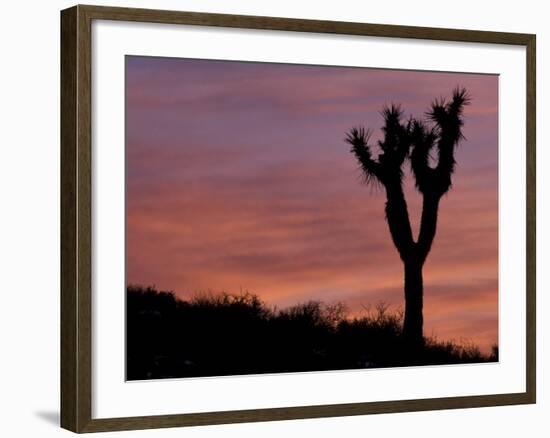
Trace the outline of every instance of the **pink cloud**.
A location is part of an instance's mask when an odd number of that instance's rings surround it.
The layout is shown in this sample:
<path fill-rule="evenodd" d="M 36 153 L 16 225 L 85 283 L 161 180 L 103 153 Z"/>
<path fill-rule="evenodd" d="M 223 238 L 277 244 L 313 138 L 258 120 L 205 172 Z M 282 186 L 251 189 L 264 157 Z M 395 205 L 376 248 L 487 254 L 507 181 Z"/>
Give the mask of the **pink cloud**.
<path fill-rule="evenodd" d="M 251 291 L 273 304 L 283 306 L 310 299 L 346 302 L 356 314 L 363 305 L 383 300 L 395 306 L 402 304 L 402 266 L 389 237 L 384 217 L 384 194 L 363 185 L 357 165 L 342 140 L 347 129 L 362 122 L 378 130 L 382 122 L 378 111 L 390 101 L 401 102 L 405 111 L 420 116 L 434 96 L 447 95 L 457 83 L 467 86 L 474 99 L 466 114 L 465 141 L 457 151 L 458 166 L 452 191 L 441 203 L 438 233 L 424 272 L 426 300 L 426 331 L 442 338 L 469 338 L 486 350 L 498 339 L 498 239 L 497 134 L 498 80 L 496 76 L 239 63 L 210 63 L 203 61 L 130 59 L 127 70 L 127 278 L 130 283 L 154 284 L 186 296 L 200 290 Z M 412 224 L 417 231 L 421 202 L 409 180 L 407 190 Z"/>

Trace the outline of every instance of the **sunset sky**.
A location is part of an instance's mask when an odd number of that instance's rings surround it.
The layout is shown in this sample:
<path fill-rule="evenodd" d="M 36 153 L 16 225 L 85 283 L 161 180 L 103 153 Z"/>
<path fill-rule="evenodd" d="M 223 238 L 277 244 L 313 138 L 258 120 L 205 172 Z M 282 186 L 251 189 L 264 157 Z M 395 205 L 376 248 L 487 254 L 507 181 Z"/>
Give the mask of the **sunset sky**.
<path fill-rule="evenodd" d="M 207 290 L 236 293 L 247 290 L 258 295 L 269 304 L 282 307 L 310 300 L 347 303 L 351 315 L 360 315 L 364 308 L 382 301 L 397 309 L 403 302 L 403 266 L 390 238 L 384 216 L 385 192 L 363 185 L 357 162 L 342 139 L 351 126 L 362 125 L 373 128 L 375 141 L 380 136 L 382 105 L 399 102 L 406 114 L 421 117 L 435 97 L 449 96 L 455 86 L 465 85 L 473 100 L 465 110 L 465 138 L 456 151 L 457 166 L 451 191 L 441 200 L 437 236 L 424 268 L 425 334 L 443 339 L 470 340 L 486 351 L 498 341 L 498 77 L 493 75 L 460 74 L 355 68 L 140 57 L 126 57 L 126 158 L 127 282 L 171 290 L 183 298 Z M 405 182 L 414 234 L 418 231 L 420 199 L 409 176 Z"/>

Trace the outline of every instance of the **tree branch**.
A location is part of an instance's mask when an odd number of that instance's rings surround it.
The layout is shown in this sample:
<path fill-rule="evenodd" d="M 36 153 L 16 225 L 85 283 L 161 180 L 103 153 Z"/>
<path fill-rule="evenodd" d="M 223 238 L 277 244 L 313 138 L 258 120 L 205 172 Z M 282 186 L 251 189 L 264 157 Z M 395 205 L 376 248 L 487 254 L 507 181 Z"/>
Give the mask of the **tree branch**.
<path fill-rule="evenodd" d="M 451 176 L 455 169 L 454 149 L 463 137 L 462 129 L 463 123 L 463 108 L 470 103 L 470 98 L 465 89 L 457 87 L 453 92 L 453 98 L 448 102 L 441 100 L 434 102 L 428 116 L 435 124 L 435 131 L 437 131 L 437 141 L 438 163 L 435 169 L 434 178 L 432 182 L 433 189 L 441 194 L 445 193 L 451 188 L 452 184 Z"/>
<path fill-rule="evenodd" d="M 403 176 L 402 167 L 404 161 L 409 153 L 411 141 L 410 133 L 412 124 L 412 118 L 405 124 L 401 123 L 402 111 L 398 105 L 392 105 L 383 109 L 382 113 L 385 123 L 382 129 L 384 133 L 384 137 L 383 141 L 379 141 L 378 145 L 382 151 L 379 157 L 380 164 L 384 169 L 387 174 L 392 176 L 401 180 Z"/>
<path fill-rule="evenodd" d="M 437 226 L 438 210 L 441 197 L 439 194 L 428 193 L 423 195 L 423 202 L 419 234 L 416 245 L 416 251 L 419 262 L 422 264 L 424 263 L 428 254 L 431 249 L 436 232 Z"/>
<path fill-rule="evenodd" d="M 430 155 L 436 139 L 436 134 L 434 129 L 429 129 L 420 121 L 414 120 L 411 135 L 412 151 L 410 155 L 411 166 L 415 179 L 415 184 L 418 190 L 422 193 L 427 193 L 433 185 L 434 171 L 429 164 Z"/>
<path fill-rule="evenodd" d="M 372 132 L 361 127 L 358 128 L 354 127 L 346 135 L 345 141 L 352 146 L 351 151 L 356 157 L 361 166 L 365 176 L 365 180 L 367 183 L 376 182 L 381 182 L 381 173 L 380 164 L 373 159 L 368 142 Z"/>

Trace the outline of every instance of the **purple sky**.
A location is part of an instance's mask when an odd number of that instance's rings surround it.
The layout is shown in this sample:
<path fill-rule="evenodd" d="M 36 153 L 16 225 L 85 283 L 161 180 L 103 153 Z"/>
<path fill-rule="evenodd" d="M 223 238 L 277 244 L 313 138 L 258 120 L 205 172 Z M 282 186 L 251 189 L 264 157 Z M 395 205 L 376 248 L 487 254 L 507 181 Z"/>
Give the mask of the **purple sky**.
<path fill-rule="evenodd" d="M 435 97 L 448 96 L 457 84 L 467 87 L 473 102 L 465 111 L 465 140 L 456 151 L 457 166 L 452 189 L 441 202 L 437 237 L 424 269 L 425 295 L 425 333 L 442 339 L 471 340 L 486 350 L 498 340 L 498 76 L 486 75 L 422 72 L 357 68 L 138 57 L 126 57 L 127 170 L 127 281 L 172 290 L 183 297 L 205 290 L 236 292 L 247 290 L 257 294 L 267 302 L 281 307 L 312 299 L 346 302 L 352 315 L 361 313 L 364 307 L 384 300 L 396 309 L 403 304 L 403 267 L 391 240 L 384 217 L 384 192 L 362 185 L 360 170 L 343 139 L 348 128 L 361 124 L 374 129 L 375 139 L 380 136 L 382 106 L 393 102 L 401 104 L 406 114 L 421 117 Z M 415 235 L 418 228 L 420 198 L 407 177 L 409 208 Z"/>

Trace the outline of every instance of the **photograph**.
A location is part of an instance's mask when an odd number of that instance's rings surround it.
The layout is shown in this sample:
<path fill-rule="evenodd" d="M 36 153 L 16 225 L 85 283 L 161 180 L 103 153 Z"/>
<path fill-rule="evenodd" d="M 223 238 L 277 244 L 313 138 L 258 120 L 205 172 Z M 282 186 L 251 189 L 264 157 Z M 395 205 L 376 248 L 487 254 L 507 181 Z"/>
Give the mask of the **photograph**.
<path fill-rule="evenodd" d="M 305 420 L 326 432 L 331 417 L 372 416 L 366 429 L 383 435 L 396 414 L 405 434 L 430 422 L 434 431 L 444 430 L 457 411 L 455 424 L 472 425 L 466 417 L 478 415 L 485 434 L 505 434 L 531 421 L 524 416 L 539 403 L 537 300 L 536 236 L 537 136 L 537 32 L 545 27 L 516 26 L 519 9 L 498 25 L 492 8 L 482 11 L 474 24 L 471 11 L 446 11 L 425 21 L 421 11 L 391 7 L 391 20 L 338 5 L 334 14 L 315 17 L 307 7 L 302 14 L 279 14 L 223 8 L 207 11 L 88 5 L 77 5 L 60 10 L 58 55 L 60 87 L 43 89 L 58 98 L 60 123 L 46 123 L 59 134 L 58 179 L 59 225 L 59 293 L 58 326 L 59 423 L 63 429 L 80 433 L 253 423 L 273 431 L 290 420 Z M 479 408 L 500 406 L 519 415 L 502 422 L 501 410 Z"/>
<path fill-rule="evenodd" d="M 469 364 L 499 362 L 499 75 L 471 72 L 431 71 L 125 55 L 125 186 L 126 380 L 138 380 Z"/>

